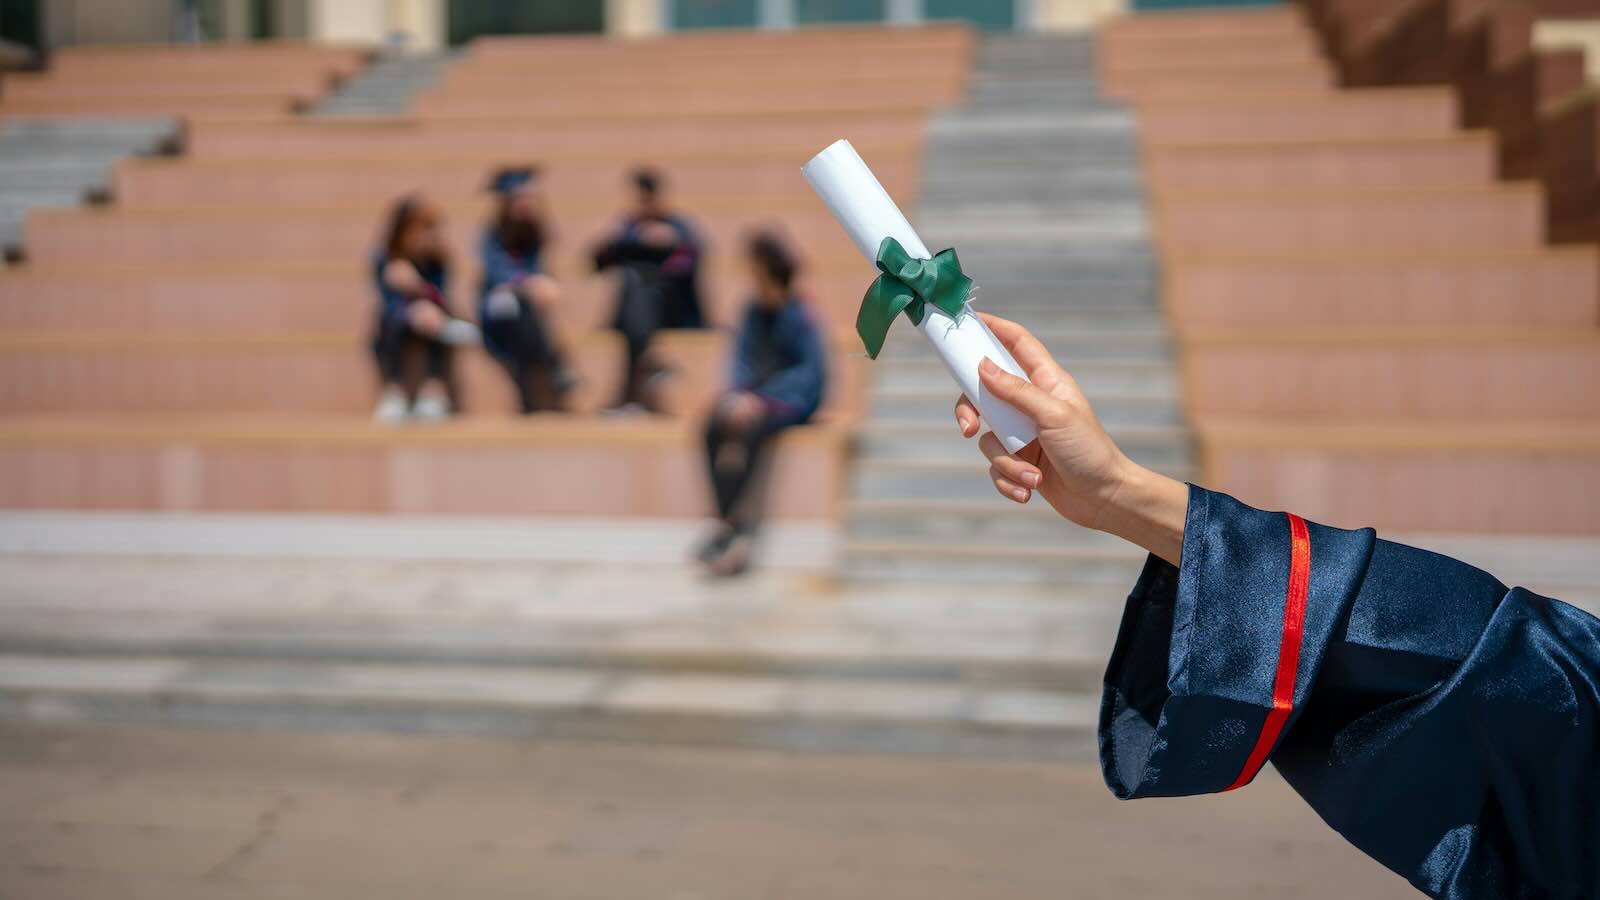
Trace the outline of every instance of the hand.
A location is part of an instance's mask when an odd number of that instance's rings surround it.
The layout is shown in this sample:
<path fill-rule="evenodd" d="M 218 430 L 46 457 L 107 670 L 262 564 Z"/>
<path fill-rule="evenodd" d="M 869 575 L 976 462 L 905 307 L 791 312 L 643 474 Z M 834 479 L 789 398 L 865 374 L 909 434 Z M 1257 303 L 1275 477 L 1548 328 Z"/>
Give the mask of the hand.
<path fill-rule="evenodd" d="M 765 403 L 756 395 L 750 392 L 741 391 L 727 395 L 720 404 L 719 419 L 724 428 L 742 432 L 751 430 L 758 426 L 765 415 Z"/>
<path fill-rule="evenodd" d="M 639 227 L 639 238 L 642 243 L 660 247 L 675 245 L 678 241 L 678 232 L 672 225 L 663 221 L 650 221 L 642 223 Z"/>
<path fill-rule="evenodd" d="M 410 303 L 406 309 L 407 320 L 412 329 L 423 335 L 435 336 L 440 333 L 448 319 L 447 314 L 436 304 L 429 301 L 416 300 Z"/>
<path fill-rule="evenodd" d="M 1036 490 L 1060 515 L 1077 524 L 1122 536 L 1177 565 L 1187 507 L 1187 486 L 1132 463 L 1108 435 L 1072 377 L 1050 355 L 1047 349 L 1023 327 L 1005 319 L 978 313 L 1028 375 L 1028 381 L 1010 374 L 986 359 L 978 372 L 985 389 L 1034 421 L 1039 437 L 1014 455 L 1007 453 L 993 432 L 984 433 L 978 445 L 990 463 L 990 476 L 1000 494 L 1018 503 L 1026 503 Z M 964 438 L 978 433 L 981 421 L 976 407 L 964 394 L 956 403 L 956 420 Z"/>
<path fill-rule="evenodd" d="M 559 302 L 561 294 L 559 285 L 555 280 L 544 274 L 532 274 L 523 279 L 521 283 L 521 289 L 524 296 L 537 307 L 547 310 L 554 308 Z"/>

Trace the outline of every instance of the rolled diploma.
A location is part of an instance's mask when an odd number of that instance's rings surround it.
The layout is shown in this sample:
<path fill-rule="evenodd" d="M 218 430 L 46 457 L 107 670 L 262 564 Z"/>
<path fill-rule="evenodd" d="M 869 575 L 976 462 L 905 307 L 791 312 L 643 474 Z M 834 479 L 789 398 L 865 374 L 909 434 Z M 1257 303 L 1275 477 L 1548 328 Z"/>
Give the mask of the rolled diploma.
<path fill-rule="evenodd" d="M 874 263 L 883 238 L 894 237 L 910 255 L 924 259 L 933 256 L 898 207 L 848 141 L 840 139 L 819 153 L 802 168 L 804 175 L 870 263 Z M 977 374 L 980 361 L 987 356 L 1005 370 L 1020 377 L 1027 377 L 1009 352 L 977 315 L 962 315 L 955 321 L 929 304 L 918 330 L 929 340 L 952 377 L 980 411 L 984 420 L 1009 452 L 1017 452 L 1037 436 L 1032 421 L 1012 407 L 985 392 Z"/>

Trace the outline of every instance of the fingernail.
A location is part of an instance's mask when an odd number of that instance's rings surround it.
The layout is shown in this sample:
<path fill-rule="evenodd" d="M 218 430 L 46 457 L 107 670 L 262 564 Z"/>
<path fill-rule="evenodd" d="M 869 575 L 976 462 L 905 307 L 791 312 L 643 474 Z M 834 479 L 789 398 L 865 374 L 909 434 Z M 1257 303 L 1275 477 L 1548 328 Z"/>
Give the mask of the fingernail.
<path fill-rule="evenodd" d="M 989 358 L 985 356 L 980 363 L 980 373 L 991 375 L 998 373 L 998 366 Z"/>
<path fill-rule="evenodd" d="M 1041 481 L 1041 477 L 1039 473 L 1035 472 L 1028 472 L 1023 475 L 1023 482 L 1030 488 L 1034 488 L 1038 487 Z"/>
<path fill-rule="evenodd" d="M 1019 501 L 1025 501 L 1028 499 L 1029 493 L 1026 489 L 1018 488 L 1012 491 L 1012 495 Z"/>

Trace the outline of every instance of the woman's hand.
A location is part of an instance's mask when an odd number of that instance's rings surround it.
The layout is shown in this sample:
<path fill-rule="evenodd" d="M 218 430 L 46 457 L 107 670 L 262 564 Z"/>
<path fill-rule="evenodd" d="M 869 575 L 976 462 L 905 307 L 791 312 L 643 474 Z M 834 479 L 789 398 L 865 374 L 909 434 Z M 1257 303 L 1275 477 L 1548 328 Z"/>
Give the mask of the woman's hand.
<path fill-rule="evenodd" d="M 999 493 L 1016 502 L 1025 504 L 1036 491 L 1062 516 L 1077 524 L 1121 536 L 1176 564 L 1179 560 L 1187 503 L 1187 486 L 1131 462 L 1105 431 L 1073 378 L 1052 358 L 1046 348 L 1023 327 L 1004 319 L 980 313 L 981 317 L 1028 374 L 1028 381 L 1009 374 L 987 359 L 978 372 L 985 389 L 1034 421 L 1039 437 L 1014 455 L 1007 453 L 992 432 L 984 433 L 978 445 L 990 463 L 990 475 Z M 956 403 L 956 420 L 964 437 L 973 437 L 980 429 L 979 411 L 965 395 Z"/>

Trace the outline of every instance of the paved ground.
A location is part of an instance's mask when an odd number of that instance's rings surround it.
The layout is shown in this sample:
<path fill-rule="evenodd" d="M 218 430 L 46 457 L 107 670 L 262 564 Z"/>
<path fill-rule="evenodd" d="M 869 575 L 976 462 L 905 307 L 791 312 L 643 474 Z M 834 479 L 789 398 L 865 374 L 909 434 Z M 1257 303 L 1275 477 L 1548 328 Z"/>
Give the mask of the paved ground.
<path fill-rule="evenodd" d="M 371 735 L 4 726 L 0 731 L 0 896 L 8 900 L 186 898 L 647 898 L 655 900 L 1074 898 L 1407 897 L 1411 889 L 1344 845 L 1274 777 L 1225 798 L 1119 803 L 1109 797 L 1092 766 L 924 760 Z"/>

